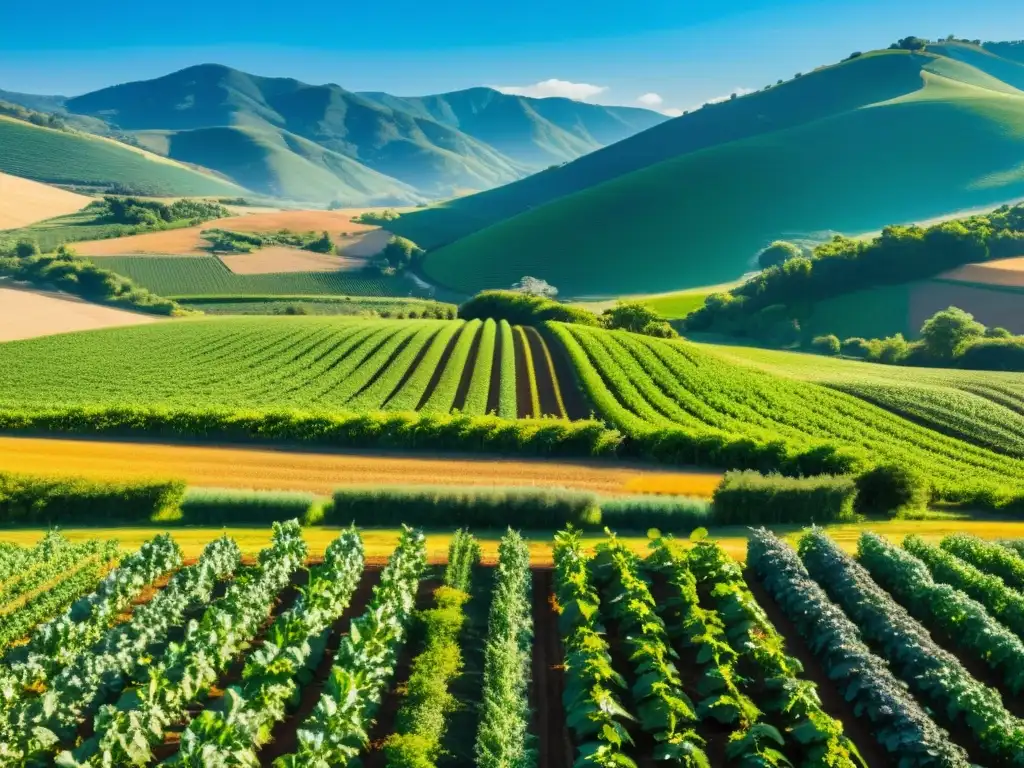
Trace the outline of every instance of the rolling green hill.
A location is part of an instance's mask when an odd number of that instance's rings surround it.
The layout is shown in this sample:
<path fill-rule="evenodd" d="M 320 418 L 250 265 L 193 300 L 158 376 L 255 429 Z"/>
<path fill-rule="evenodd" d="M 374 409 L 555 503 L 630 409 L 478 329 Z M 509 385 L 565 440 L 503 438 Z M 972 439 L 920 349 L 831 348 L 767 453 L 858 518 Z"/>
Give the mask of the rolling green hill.
<path fill-rule="evenodd" d="M 135 192 L 156 195 L 224 195 L 235 196 L 245 192 L 239 186 L 215 176 L 113 141 L 81 133 L 71 133 L 40 127 L 24 122 L 0 117 L 0 171 L 47 183 L 96 187 L 127 185 Z"/>
<path fill-rule="evenodd" d="M 888 51 L 865 55 L 741 99 L 708 107 L 657 127 L 565 166 L 495 191 L 403 217 L 391 228 L 425 246 L 451 242 L 427 255 L 426 274 L 446 286 L 467 292 L 510 285 L 526 273 L 549 280 L 569 298 L 675 290 L 730 281 L 752 268 L 757 251 L 776 238 L 820 238 L 834 231 L 850 233 L 873 231 L 896 221 L 922 220 L 954 211 L 997 203 L 1024 195 L 1024 92 L 967 62 L 934 53 Z"/>
<path fill-rule="evenodd" d="M 658 113 L 552 100 L 523 99 L 485 89 L 407 100 L 382 94 L 356 94 L 333 84 L 312 86 L 292 79 L 259 77 L 218 65 L 199 65 L 154 80 L 118 85 L 60 102 L 65 113 L 100 118 L 138 137 L 145 145 L 179 159 L 199 162 L 259 191 L 291 190 L 287 196 L 313 201 L 339 200 L 352 206 L 382 201 L 412 203 L 506 184 L 553 163 L 567 161 L 666 119 Z M 299 179 L 308 176 L 312 182 L 303 190 L 296 189 Z"/>

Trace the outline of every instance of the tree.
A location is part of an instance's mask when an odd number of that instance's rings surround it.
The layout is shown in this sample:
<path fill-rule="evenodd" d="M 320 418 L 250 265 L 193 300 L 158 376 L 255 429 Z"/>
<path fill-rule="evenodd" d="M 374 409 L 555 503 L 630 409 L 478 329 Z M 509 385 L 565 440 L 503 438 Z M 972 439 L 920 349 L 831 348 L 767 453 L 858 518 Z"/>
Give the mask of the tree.
<path fill-rule="evenodd" d="M 770 267 L 780 265 L 791 259 L 801 257 L 803 254 L 802 250 L 794 244 L 786 241 L 775 241 L 759 253 L 758 258 L 758 264 L 762 269 L 766 269 Z"/>
<path fill-rule="evenodd" d="M 840 355 L 842 344 L 836 335 L 824 335 L 816 337 L 812 340 L 812 348 L 819 353 L 829 355 Z"/>
<path fill-rule="evenodd" d="M 20 258 L 30 258 L 40 253 L 39 248 L 35 241 L 27 238 L 19 240 L 15 245 L 14 254 Z"/>
<path fill-rule="evenodd" d="M 655 311 L 643 303 L 636 301 L 618 301 L 614 307 L 607 310 L 601 315 L 605 326 L 610 329 L 621 329 L 641 334 L 648 325 L 664 322 L 663 318 Z"/>
<path fill-rule="evenodd" d="M 928 44 L 929 40 L 914 36 L 909 36 L 898 41 L 890 46 L 890 50 L 902 50 L 915 51 L 924 50 Z"/>
<path fill-rule="evenodd" d="M 984 336 L 987 338 L 992 338 L 1001 339 L 1012 338 L 1013 334 L 1005 328 L 1001 327 L 992 327 L 986 329 Z"/>
<path fill-rule="evenodd" d="M 921 333 L 926 349 L 937 358 L 946 360 L 952 359 L 963 345 L 972 339 L 982 337 L 985 333 L 985 326 L 975 320 L 972 314 L 952 306 L 947 309 L 936 313 L 923 324 Z"/>
<path fill-rule="evenodd" d="M 529 295 L 549 298 L 553 298 L 558 295 L 558 289 L 544 280 L 528 276 L 523 276 L 517 283 L 513 284 L 511 290 L 517 292 Z"/>
<path fill-rule="evenodd" d="M 335 245 L 330 235 L 327 231 L 323 231 L 320 237 L 307 243 L 303 249 L 318 253 L 330 254 L 335 252 Z"/>

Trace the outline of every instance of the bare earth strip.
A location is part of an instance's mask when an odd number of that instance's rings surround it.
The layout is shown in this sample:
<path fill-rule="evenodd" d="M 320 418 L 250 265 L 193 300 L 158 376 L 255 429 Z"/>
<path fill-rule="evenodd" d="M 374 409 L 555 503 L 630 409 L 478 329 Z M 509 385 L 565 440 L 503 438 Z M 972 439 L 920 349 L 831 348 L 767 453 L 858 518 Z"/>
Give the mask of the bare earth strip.
<path fill-rule="evenodd" d="M 74 297 L 13 287 L 0 287 L 0 342 L 32 338 L 54 334 L 157 322 L 156 317 L 89 303 Z"/>
<path fill-rule="evenodd" d="M 6 174 L 0 172 L 0 230 L 24 227 L 46 219 L 77 212 L 94 200 L 92 198 L 26 179 Z"/>
<path fill-rule="evenodd" d="M 940 275 L 941 279 L 987 285 L 1015 287 L 1024 287 L 1024 256 L 981 263 L 967 265 Z"/>
<path fill-rule="evenodd" d="M 653 471 L 649 468 L 628 464 L 487 458 L 440 458 L 387 454 L 318 453 L 264 448 L 174 445 L 133 442 L 0 437 L 0 470 L 19 472 L 117 479 L 145 477 L 180 478 L 195 486 L 308 491 L 327 495 L 339 486 L 358 484 L 425 484 L 565 487 L 605 493 L 631 493 L 643 491 L 645 482 L 650 482 L 652 491 L 670 487 L 673 493 L 709 497 L 722 477 L 719 473 Z"/>
<path fill-rule="evenodd" d="M 316 253 L 295 248 L 280 246 L 271 246 L 251 253 L 220 256 L 221 261 L 234 273 L 247 275 L 307 272 L 322 272 L 355 271 L 363 268 L 366 264 L 365 259 L 360 259 Z"/>
<path fill-rule="evenodd" d="M 264 211 L 215 220 L 199 226 L 111 239 L 76 243 L 75 248 L 79 253 L 89 256 L 159 255 L 209 255 L 208 244 L 200 235 L 203 230 L 213 228 L 253 233 L 272 233 L 285 228 L 295 232 L 326 231 L 334 238 L 343 254 L 353 256 L 371 256 L 382 250 L 391 235 L 374 226 L 355 223 L 350 220 L 364 209 L 331 211 Z"/>

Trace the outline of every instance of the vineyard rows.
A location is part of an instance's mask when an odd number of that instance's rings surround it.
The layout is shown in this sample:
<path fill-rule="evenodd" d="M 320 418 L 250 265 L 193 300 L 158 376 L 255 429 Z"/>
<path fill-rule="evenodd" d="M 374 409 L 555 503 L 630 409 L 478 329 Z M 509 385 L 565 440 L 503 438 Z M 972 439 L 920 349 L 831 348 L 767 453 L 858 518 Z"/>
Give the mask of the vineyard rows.
<path fill-rule="evenodd" d="M 933 545 L 911 535 L 901 546 L 866 532 L 853 558 L 818 529 L 804 533 L 796 550 L 766 530 L 752 532 L 746 570 L 700 532 L 689 543 L 656 536 L 643 557 L 611 535 L 594 543 L 571 529 L 554 536 L 554 571 L 531 571 L 528 543 L 514 530 L 502 537 L 497 563 L 481 566 L 479 545 L 467 530 L 454 533 L 445 566 L 428 566 L 424 534 L 407 527 L 383 569 L 365 564 L 362 539 L 356 528 L 343 529 L 318 560 L 309 563 L 298 523 L 275 523 L 270 545 L 248 562 L 227 535 L 210 543 L 195 562 L 185 564 L 172 537 L 163 533 L 117 561 L 100 582 L 73 595 L 73 604 L 37 620 L 0 659 L 0 766 L 345 766 L 356 760 L 387 766 L 640 766 L 655 760 L 683 766 L 1024 766 L 1024 729 L 1018 697 L 1024 686 L 1024 640 L 1014 579 L 1024 572 L 1024 560 L 1015 547 L 958 535 Z M 52 534 L 36 549 L 0 546 L 0 587 L 39 567 L 47 553 L 69 546 Z"/>
<path fill-rule="evenodd" d="M 416 410 L 440 414 L 458 410 L 473 416 L 493 412 L 505 416 L 566 415 L 550 349 L 527 342 L 528 335 L 504 321 L 363 320 L 310 317 L 306 318 L 217 320 L 147 326 L 141 336 L 122 329 L 84 336 L 54 336 L 18 345 L 5 345 L 0 354 L 10 363 L 0 375 L 3 403 L 33 406 L 150 404 L 181 407 L 274 408 L 284 407 L 351 412 Z M 125 348 L 147 350 L 144 354 L 124 356 Z M 57 371 L 76 370 L 76 376 L 57 375 Z M 118 377 L 108 375 L 116 366 Z M 517 366 L 517 357 L 527 362 Z"/>
<path fill-rule="evenodd" d="M 780 439 L 805 450 L 827 443 L 868 451 L 874 458 L 910 465 L 931 478 L 936 498 L 957 501 L 989 495 L 1015 496 L 1024 482 L 1024 461 L 1014 456 L 1024 455 L 1024 431 L 1015 432 L 1012 418 L 997 426 L 980 419 L 974 426 L 975 443 L 991 443 L 991 449 L 942 433 L 951 430 L 948 413 L 936 408 L 930 417 L 925 414 L 930 401 L 921 401 L 914 415 L 932 428 L 908 420 L 846 392 L 730 363 L 691 344 L 681 344 L 618 331 L 608 332 L 577 325 L 552 324 L 551 328 L 573 362 L 583 389 L 602 415 L 622 431 L 633 436 L 668 429 L 682 429 L 692 434 L 723 434 L 769 442 Z M 963 394 L 951 389 L 949 395 Z M 960 422 L 970 421 L 968 413 Z"/>

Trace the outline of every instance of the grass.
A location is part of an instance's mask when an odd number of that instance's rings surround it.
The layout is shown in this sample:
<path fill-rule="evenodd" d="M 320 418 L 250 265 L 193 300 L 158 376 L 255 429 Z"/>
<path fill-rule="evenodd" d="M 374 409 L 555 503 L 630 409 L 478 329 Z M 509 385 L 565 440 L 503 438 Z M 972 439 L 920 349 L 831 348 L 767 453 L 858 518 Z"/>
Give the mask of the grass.
<path fill-rule="evenodd" d="M 413 282 L 403 277 L 388 277 L 360 272 L 285 273 L 255 275 L 241 275 L 233 273 L 216 257 L 172 257 L 139 256 L 135 257 L 105 257 L 96 262 L 103 267 L 130 278 L 136 283 L 160 295 L 191 299 L 213 296 L 228 296 L 235 297 L 276 295 L 387 296 L 407 297 L 415 293 L 423 293 Z"/>
<path fill-rule="evenodd" d="M 901 541 L 906 535 L 917 535 L 928 541 L 934 542 L 954 533 L 966 533 L 990 540 L 1024 537 L 1024 522 L 966 521 L 901 521 L 897 520 L 827 526 L 824 530 L 848 552 L 855 552 L 858 536 L 867 529 L 894 541 Z M 225 533 L 235 539 L 244 554 L 251 557 L 270 543 L 270 531 L 268 526 L 196 527 L 175 528 L 170 532 L 187 558 L 197 558 L 206 544 Z M 166 532 L 167 528 L 149 527 L 61 529 L 61 533 L 73 542 L 94 538 L 116 539 L 124 549 L 134 550 L 157 534 Z M 367 559 L 379 562 L 391 554 L 398 541 L 400 529 L 361 529 Z M 729 555 L 741 561 L 746 557 L 746 527 L 710 528 L 710 537 L 721 543 Z M 532 564 L 536 566 L 552 565 L 552 533 L 526 531 Z M 309 547 L 310 557 L 320 557 L 338 534 L 338 529 L 313 527 L 303 529 L 303 536 Z M 427 531 L 427 553 L 431 563 L 446 563 L 452 531 Z M 0 529 L 0 540 L 23 546 L 31 546 L 45 535 L 45 528 Z M 497 549 L 503 530 L 473 530 L 480 543 L 483 561 L 494 563 L 497 558 Z M 648 544 L 646 535 L 626 535 L 617 538 L 638 553 L 646 553 Z M 773 526 L 772 530 L 794 542 L 803 529 L 797 526 Z M 588 533 L 583 535 L 590 552 L 604 537 L 601 533 Z"/>
<path fill-rule="evenodd" d="M 298 309 L 300 313 L 314 315 L 375 315 L 401 317 L 413 312 L 418 315 L 440 311 L 454 314 L 456 306 L 426 300 L 401 297 L 283 295 L 279 296 L 207 297 L 182 302 L 186 308 L 198 310 L 210 315 L 272 315 L 281 314 L 290 306 Z"/>
<path fill-rule="evenodd" d="M 112 141 L 85 134 L 62 132 L 0 117 L 0 171 L 48 183 L 94 187 L 109 187 L 115 185 L 129 185 L 135 193 L 157 196 L 199 196 L 206 195 L 237 196 L 246 192 L 241 187 L 213 176 Z"/>
<path fill-rule="evenodd" d="M 717 291 L 700 288 L 668 294 L 657 295 L 641 299 L 642 303 L 653 309 L 663 317 L 670 320 L 683 318 L 703 305 L 707 296 Z"/>
<path fill-rule="evenodd" d="M 449 204 L 448 209 L 463 214 L 425 260 L 427 276 L 450 288 L 467 292 L 511 284 L 524 274 L 536 275 L 557 286 L 565 297 L 597 297 L 691 288 L 733 280 L 751 269 L 757 252 L 774 239 L 815 239 L 834 231 L 870 232 L 892 222 L 927 219 L 945 212 L 997 203 L 1024 195 L 1024 174 L 1018 166 L 1024 139 L 1024 94 L 991 89 L 923 71 L 940 60 L 933 56 L 895 53 L 869 56 L 665 124 L 559 170 L 509 188 Z M 403 216 L 391 228 L 425 246 L 433 244 L 414 224 L 430 211 Z M 548 203 L 547 195 L 561 189 L 557 179 L 570 174 L 579 183 Z M 720 122 L 734 119 L 743 126 L 726 130 Z M 796 97 L 818 99 L 812 104 L 798 105 Z M 507 210 L 502 204 L 521 194 Z M 721 133 L 710 134 L 712 120 Z"/>

